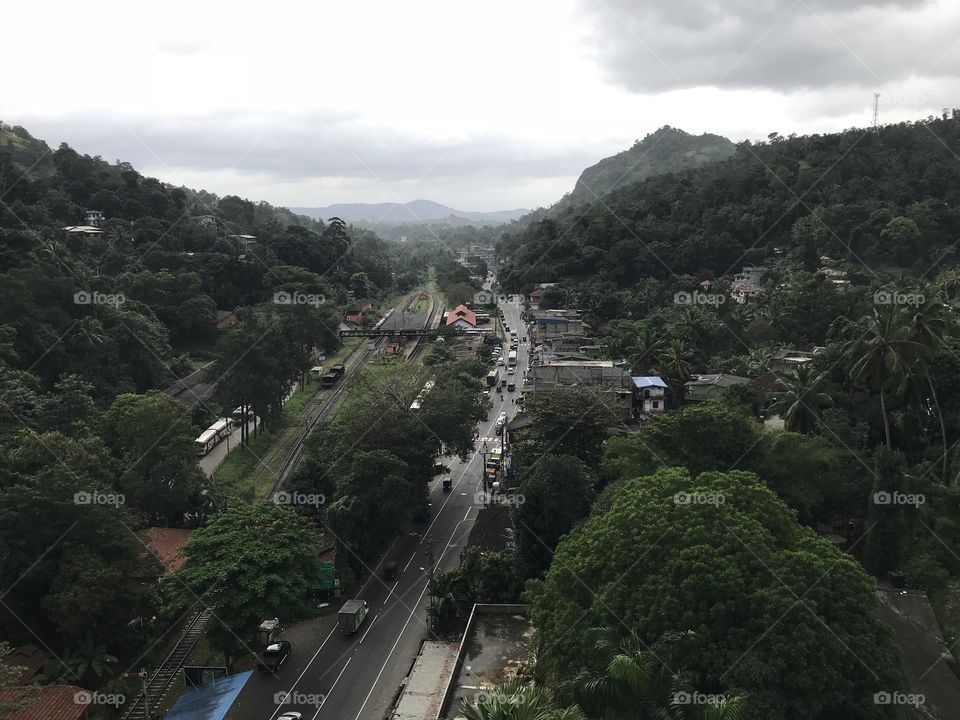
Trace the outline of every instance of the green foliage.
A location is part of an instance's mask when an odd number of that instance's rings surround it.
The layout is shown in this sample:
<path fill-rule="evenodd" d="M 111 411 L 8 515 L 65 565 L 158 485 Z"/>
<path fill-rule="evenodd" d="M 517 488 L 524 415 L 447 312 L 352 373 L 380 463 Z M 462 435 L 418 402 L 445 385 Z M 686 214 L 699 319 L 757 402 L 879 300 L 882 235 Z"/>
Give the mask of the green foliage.
<path fill-rule="evenodd" d="M 255 642 L 257 628 L 262 619 L 276 617 L 293 620 L 305 611 L 310 593 L 320 580 L 319 563 L 319 534 L 292 509 L 271 503 L 258 503 L 234 508 L 211 519 L 208 524 L 194 533 L 183 550 L 186 561 L 175 573 L 164 580 L 163 589 L 170 611 L 181 612 L 200 603 L 212 603 L 219 619 L 208 631 L 208 639 L 230 659 L 244 653 L 256 651 Z"/>
<path fill-rule="evenodd" d="M 525 684 L 517 679 L 506 684 L 480 693 L 474 702 L 462 701 L 460 712 L 466 720 L 586 720 L 584 714 L 576 706 L 559 707 L 551 691 L 544 687 Z"/>
<path fill-rule="evenodd" d="M 553 682 L 568 681 L 587 668 L 591 653 L 589 628 L 616 623 L 632 628 L 649 648 L 675 633 L 694 632 L 695 644 L 688 666 L 699 692 L 748 695 L 751 712 L 764 718 L 872 717 L 874 691 L 898 686 L 897 656 L 870 609 L 875 605 L 873 581 L 848 557 L 795 522 L 792 512 L 751 473 L 703 473 L 695 478 L 679 468 L 626 482 L 616 493 L 609 512 L 593 516 L 560 544 L 544 583 L 531 587 L 537 674 Z"/>
<path fill-rule="evenodd" d="M 583 387 L 558 388 L 552 392 L 531 395 L 526 401 L 525 411 L 535 419 L 534 425 L 525 432 L 517 454 L 521 456 L 521 466 L 530 463 L 547 454 L 573 456 L 589 466 L 594 466 L 599 462 L 602 445 L 607 436 L 607 428 L 619 426 L 622 422 L 608 404 L 609 400 L 599 393 Z"/>

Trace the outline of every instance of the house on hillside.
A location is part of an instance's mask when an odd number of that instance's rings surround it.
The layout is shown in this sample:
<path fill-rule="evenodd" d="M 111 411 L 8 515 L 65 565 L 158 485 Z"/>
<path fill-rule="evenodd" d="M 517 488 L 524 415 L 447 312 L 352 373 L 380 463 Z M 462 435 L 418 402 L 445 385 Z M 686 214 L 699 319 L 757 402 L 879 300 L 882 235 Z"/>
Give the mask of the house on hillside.
<path fill-rule="evenodd" d="M 665 396 L 667 385 L 659 376 L 633 376 L 631 380 L 634 391 L 634 415 L 638 418 L 665 410 Z"/>
<path fill-rule="evenodd" d="M 809 364 L 826 348 L 818 346 L 809 351 L 786 348 L 782 348 L 774 353 L 770 359 L 768 369 L 773 372 L 783 375 L 791 375 L 799 366 Z"/>
<path fill-rule="evenodd" d="M 217 310 L 212 321 L 213 324 L 217 330 L 222 330 L 234 327 L 239 321 L 235 312 L 231 310 Z"/>
<path fill-rule="evenodd" d="M 203 214 L 205 215 L 200 215 L 194 218 L 197 223 L 202 227 L 209 228 L 215 228 L 218 221 L 216 215 L 207 214 Z"/>
<path fill-rule="evenodd" d="M 685 402 L 702 402 L 712 400 L 718 397 L 722 391 L 726 388 L 738 385 L 747 385 L 751 382 L 750 378 L 727 374 L 702 374 L 693 376 L 691 380 L 685 383 L 686 391 Z"/>
<path fill-rule="evenodd" d="M 761 266 L 745 266 L 734 276 L 730 293 L 733 300 L 741 305 L 755 300 L 763 293 L 762 282 L 768 268 Z"/>
<path fill-rule="evenodd" d="M 98 240 L 104 237 L 104 231 L 95 226 L 89 225 L 79 225 L 75 226 L 66 226 L 62 228 L 69 240 Z"/>
<path fill-rule="evenodd" d="M 477 320 L 475 312 L 462 304 L 457 307 L 448 313 L 445 323 L 447 327 L 458 327 L 467 330 L 475 329 L 477 324 Z"/>
<path fill-rule="evenodd" d="M 236 234 L 228 236 L 233 242 L 239 255 L 243 256 L 252 252 L 257 247 L 257 236 L 246 234 Z"/>
<path fill-rule="evenodd" d="M 358 325 L 362 319 L 363 313 L 373 308 L 373 302 L 368 299 L 361 299 L 354 302 L 348 309 L 345 317 L 347 321 Z"/>
<path fill-rule="evenodd" d="M 105 215 L 102 211 L 89 209 L 85 213 L 85 222 L 87 226 L 101 227 L 105 221 Z"/>

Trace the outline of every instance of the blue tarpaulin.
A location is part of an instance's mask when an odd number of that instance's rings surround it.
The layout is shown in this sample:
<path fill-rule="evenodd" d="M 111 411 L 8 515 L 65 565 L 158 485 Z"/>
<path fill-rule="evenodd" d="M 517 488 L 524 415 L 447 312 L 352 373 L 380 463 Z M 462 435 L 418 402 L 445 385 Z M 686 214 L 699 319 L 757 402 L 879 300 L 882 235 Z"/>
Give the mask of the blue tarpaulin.
<path fill-rule="evenodd" d="M 187 687 L 167 715 L 165 720 L 222 720 L 234 702 L 253 672 L 247 671 L 218 679 L 195 688 Z"/>

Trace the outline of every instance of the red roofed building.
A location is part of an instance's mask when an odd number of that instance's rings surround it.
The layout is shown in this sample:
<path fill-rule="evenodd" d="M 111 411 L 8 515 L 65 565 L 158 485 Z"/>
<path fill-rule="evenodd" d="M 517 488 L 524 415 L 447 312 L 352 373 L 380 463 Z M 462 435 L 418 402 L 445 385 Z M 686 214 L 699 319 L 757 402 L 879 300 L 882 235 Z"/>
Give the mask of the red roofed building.
<path fill-rule="evenodd" d="M 465 329 L 475 329 L 477 324 L 476 319 L 476 313 L 465 306 L 461 304 L 456 308 L 448 313 L 446 321 L 447 326 L 461 327 Z"/>
<path fill-rule="evenodd" d="M 0 660 L 4 665 L 23 668 L 21 674 L 11 685 L 26 685 L 42 668 L 49 656 L 45 651 L 32 644 L 27 644 L 17 648 L 13 653 Z"/>
<path fill-rule="evenodd" d="M 57 685 L 55 686 L 37 686 L 0 688 L 0 707 L 9 703 L 23 704 L 18 708 L 13 710 L 4 716 L 4 720 L 80 720 L 86 716 L 91 693 L 79 687 L 67 685 Z"/>
<path fill-rule="evenodd" d="M 194 531 L 190 529 L 183 529 L 152 527 L 145 532 L 145 542 L 151 554 L 161 562 L 165 569 L 164 575 L 170 574 L 181 566 L 185 560 L 184 556 L 179 553 L 180 549 L 185 545 Z"/>

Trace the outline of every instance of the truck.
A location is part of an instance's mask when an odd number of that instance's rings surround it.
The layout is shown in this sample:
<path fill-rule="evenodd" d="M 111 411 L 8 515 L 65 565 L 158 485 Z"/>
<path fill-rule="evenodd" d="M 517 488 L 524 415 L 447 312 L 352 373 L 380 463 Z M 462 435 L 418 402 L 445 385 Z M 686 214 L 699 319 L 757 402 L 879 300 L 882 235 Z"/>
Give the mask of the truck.
<path fill-rule="evenodd" d="M 321 387 L 328 388 L 335 385 L 345 373 L 345 366 L 342 364 L 331 365 L 330 370 L 324 375 L 321 381 Z"/>
<path fill-rule="evenodd" d="M 368 610 L 368 606 L 367 602 L 359 599 L 350 599 L 345 602 L 338 613 L 338 625 L 341 632 L 345 634 L 353 634 L 360 628 L 366 617 Z"/>

